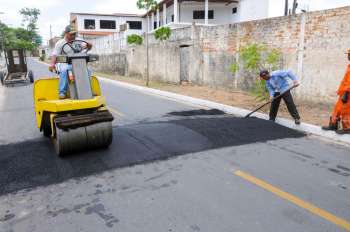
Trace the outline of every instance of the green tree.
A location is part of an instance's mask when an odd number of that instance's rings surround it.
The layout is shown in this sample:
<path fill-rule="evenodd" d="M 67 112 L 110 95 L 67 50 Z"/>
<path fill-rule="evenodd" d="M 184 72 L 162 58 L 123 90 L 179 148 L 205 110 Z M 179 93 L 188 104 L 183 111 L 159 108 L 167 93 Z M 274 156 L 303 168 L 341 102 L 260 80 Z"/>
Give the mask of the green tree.
<path fill-rule="evenodd" d="M 1 38 L 0 49 L 3 50 L 4 48 L 19 49 L 23 49 L 32 50 L 38 47 L 42 42 L 42 37 L 37 33 L 32 31 L 28 31 L 27 29 L 19 27 L 20 28 L 15 28 L 9 27 L 3 23 L 1 21 L 0 23 L 0 32 Z"/>
<path fill-rule="evenodd" d="M 3 42 L 4 47 L 10 49 L 18 49 L 18 48 L 30 50 L 34 49 L 35 47 L 34 43 L 32 43 L 32 41 L 27 39 L 28 35 L 26 33 L 22 33 L 27 31 L 22 28 L 21 28 L 1 27 L 1 34 L 4 40 Z"/>
<path fill-rule="evenodd" d="M 152 10 L 156 9 L 157 5 L 157 1 L 153 0 L 138 0 L 137 3 L 136 2 L 138 8 L 141 9 L 149 11 L 151 8 Z"/>
<path fill-rule="evenodd" d="M 35 31 L 37 28 L 37 22 L 40 14 L 40 10 L 36 8 L 29 8 L 25 7 L 27 8 L 22 8 L 19 12 L 22 16 L 23 17 L 22 22 L 22 26 L 23 26 L 29 31 Z"/>
<path fill-rule="evenodd" d="M 27 41 L 31 41 L 33 44 L 35 48 L 41 45 L 42 43 L 42 38 L 37 32 L 37 22 L 40 14 L 40 10 L 36 8 L 22 8 L 19 12 L 22 16 L 23 17 L 22 22 L 23 29 L 27 31 L 26 32 L 22 30 L 23 36 L 19 35 L 19 38 L 23 39 Z"/>

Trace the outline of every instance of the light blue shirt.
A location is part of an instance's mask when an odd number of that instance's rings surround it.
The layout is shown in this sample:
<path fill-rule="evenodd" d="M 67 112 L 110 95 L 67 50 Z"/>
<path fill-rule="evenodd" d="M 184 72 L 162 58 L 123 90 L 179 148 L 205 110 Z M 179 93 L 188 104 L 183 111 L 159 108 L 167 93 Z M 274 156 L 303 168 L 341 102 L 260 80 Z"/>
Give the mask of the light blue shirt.
<path fill-rule="evenodd" d="M 274 95 L 274 93 L 278 92 L 282 93 L 288 90 L 290 86 L 288 80 L 289 79 L 293 81 L 297 81 L 298 79 L 291 70 L 278 70 L 273 72 L 270 75 L 270 79 L 266 81 L 266 86 L 268 90 L 271 97 L 275 96 Z"/>

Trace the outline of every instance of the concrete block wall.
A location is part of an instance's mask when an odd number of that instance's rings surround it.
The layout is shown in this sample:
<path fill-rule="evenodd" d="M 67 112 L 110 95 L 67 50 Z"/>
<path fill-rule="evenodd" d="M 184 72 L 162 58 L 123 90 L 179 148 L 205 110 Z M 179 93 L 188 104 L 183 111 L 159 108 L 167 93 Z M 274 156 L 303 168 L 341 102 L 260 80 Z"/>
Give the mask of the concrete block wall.
<path fill-rule="evenodd" d="M 323 102 L 328 102 L 333 101 L 336 97 L 336 91 L 345 72 L 346 68 L 349 63 L 344 52 L 350 48 L 350 26 L 349 22 L 350 18 L 350 6 L 333 10 L 315 12 L 307 15 L 305 30 L 305 44 L 303 62 L 303 67 L 302 82 L 304 87 L 299 89 L 297 93 L 302 98 L 308 100 L 317 100 Z"/>
<path fill-rule="evenodd" d="M 93 69 L 95 71 L 111 73 L 117 73 L 121 75 L 125 75 L 127 74 L 128 66 L 128 62 L 126 61 L 126 57 L 127 57 L 125 53 L 114 53 L 116 54 L 100 55 L 98 61 L 89 63 Z"/>

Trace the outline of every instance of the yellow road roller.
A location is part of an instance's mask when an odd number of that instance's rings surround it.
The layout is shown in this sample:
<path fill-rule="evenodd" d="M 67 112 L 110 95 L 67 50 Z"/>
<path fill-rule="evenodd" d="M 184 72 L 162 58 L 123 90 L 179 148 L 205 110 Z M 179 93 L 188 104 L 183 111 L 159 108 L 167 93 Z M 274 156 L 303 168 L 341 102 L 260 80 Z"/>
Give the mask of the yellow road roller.
<path fill-rule="evenodd" d="M 98 79 L 93 76 L 90 77 L 86 63 L 98 60 L 98 56 L 81 52 L 68 55 L 57 56 L 58 63 L 67 63 L 72 65 L 72 70 L 73 78 L 69 78 L 68 98 L 64 99 L 59 99 L 59 78 L 49 78 L 36 80 L 34 84 L 34 101 L 37 125 L 46 137 L 51 137 L 57 154 L 61 156 L 84 150 L 88 150 L 98 148 L 107 148 L 112 142 L 113 137 L 112 126 L 113 117 L 106 107 L 106 99 L 102 94 Z"/>

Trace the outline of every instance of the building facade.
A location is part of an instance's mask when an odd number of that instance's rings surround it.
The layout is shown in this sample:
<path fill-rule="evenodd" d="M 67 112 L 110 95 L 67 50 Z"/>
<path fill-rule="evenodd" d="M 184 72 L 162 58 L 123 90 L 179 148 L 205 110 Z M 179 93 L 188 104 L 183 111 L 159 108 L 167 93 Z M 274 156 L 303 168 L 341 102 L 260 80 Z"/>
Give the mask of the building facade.
<path fill-rule="evenodd" d="M 80 13 L 71 13 L 70 18 L 70 22 L 77 30 L 80 37 L 90 39 L 113 34 L 113 33 L 122 32 L 127 35 L 134 34 L 141 34 L 147 31 L 150 32 L 161 26 L 168 26 L 172 28 L 182 27 L 194 23 L 201 25 L 220 25 L 262 19 L 272 16 L 271 12 L 271 8 L 276 2 L 281 0 L 194 0 L 163 0 L 159 2 L 156 10 L 149 10 L 145 15 L 129 14 L 102 14 Z"/>
<path fill-rule="evenodd" d="M 257 20 L 269 17 L 271 4 L 276 0 L 205 0 L 201 1 L 185 0 L 163 0 L 158 5 L 157 10 L 152 10 L 146 13 L 144 17 L 148 23 L 148 31 L 152 31 L 158 27 L 166 25 L 172 27 L 177 27 L 183 25 L 195 23 L 201 25 L 217 25 L 235 23 L 246 21 Z"/>
<path fill-rule="evenodd" d="M 79 13 L 70 13 L 70 22 L 73 27 L 78 31 L 78 36 L 82 38 L 88 39 L 92 39 L 97 38 L 103 36 L 111 35 L 118 32 L 126 32 L 126 34 L 142 34 L 144 31 L 145 23 L 145 19 L 139 15 L 133 14 L 101 14 Z"/>

